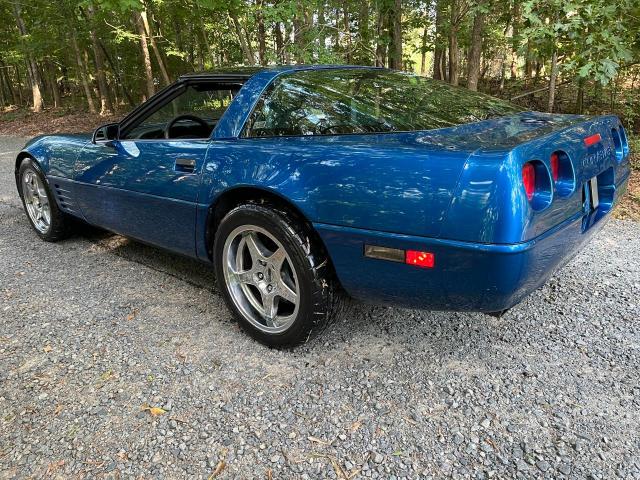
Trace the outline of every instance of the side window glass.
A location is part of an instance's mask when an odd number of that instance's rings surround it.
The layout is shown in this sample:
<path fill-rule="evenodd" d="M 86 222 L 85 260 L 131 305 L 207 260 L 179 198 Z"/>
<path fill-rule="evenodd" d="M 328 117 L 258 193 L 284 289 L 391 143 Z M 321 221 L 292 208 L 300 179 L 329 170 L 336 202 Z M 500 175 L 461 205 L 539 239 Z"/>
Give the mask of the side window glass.
<path fill-rule="evenodd" d="M 352 79 L 337 79 L 337 88 L 329 88 L 307 81 L 303 78 L 287 77 L 276 80 L 270 89 L 261 98 L 249 120 L 244 136 L 249 137 L 295 136 L 363 133 L 375 131 L 386 131 L 390 128 L 378 117 L 379 107 L 367 110 L 362 108 L 352 93 L 362 87 Z"/>
<path fill-rule="evenodd" d="M 190 86 L 182 93 L 147 116 L 127 132 L 124 138 L 129 139 L 200 138 L 208 138 L 229 105 L 239 90 L 239 85 L 222 86 L 204 85 L 202 86 Z"/>

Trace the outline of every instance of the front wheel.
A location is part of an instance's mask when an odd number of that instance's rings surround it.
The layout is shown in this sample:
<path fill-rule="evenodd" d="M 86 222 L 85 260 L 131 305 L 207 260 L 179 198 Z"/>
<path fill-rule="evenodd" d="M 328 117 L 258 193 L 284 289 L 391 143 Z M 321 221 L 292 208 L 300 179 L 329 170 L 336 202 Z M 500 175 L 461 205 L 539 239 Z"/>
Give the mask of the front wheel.
<path fill-rule="evenodd" d="M 18 186 L 24 209 L 32 227 L 43 240 L 54 242 L 68 237 L 70 221 L 67 215 L 60 211 L 38 164 L 30 158 L 25 158 L 20 165 L 18 176 Z"/>
<path fill-rule="evenodd" d="M 274 207 L 254 204 L 244 204 L 233 209 L 225 216 L 217 229 L 214 246 L 214 259 L 218 284 L 229 307 L 234 313 L 243 329 L 262 343 L 274 347 L 290 347 L 302 343 L 323 330 L 332 318 L 334 299 L 333 276 L 322 247 L 307 230 L 304 225 L 288 212 Z"/>

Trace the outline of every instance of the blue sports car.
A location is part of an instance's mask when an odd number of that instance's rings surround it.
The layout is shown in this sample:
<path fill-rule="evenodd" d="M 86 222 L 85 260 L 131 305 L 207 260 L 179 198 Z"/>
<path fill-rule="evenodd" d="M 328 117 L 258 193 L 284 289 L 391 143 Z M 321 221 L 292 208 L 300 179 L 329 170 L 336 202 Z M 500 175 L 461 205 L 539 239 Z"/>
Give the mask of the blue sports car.
<path fill-rule="evenodd" d="M 415 75 L 371 67 L 333 66 L 291 66 L 236 69 L 185 75 L 129 114 L 120 123 L 101 126 L 91 135 L 54 135 L 32 139 L 18 156 L 15 165 L 16 182 L 29 220 L 39 237 L 52 242 L 66 237 L 77 220 L 211 263 L 228 306 L 248 333 L 269 346 L 293 346 L 320 332 L 334 316 L 339 291 L 362 300 L 428 309 L 503 312 L 544 283 L 554 270 L 566 263 L 603 224 L 627 185 L 630 171 L 627 136 L 617 117 L 544 114 L 527 111 L 503 101 Z"/>

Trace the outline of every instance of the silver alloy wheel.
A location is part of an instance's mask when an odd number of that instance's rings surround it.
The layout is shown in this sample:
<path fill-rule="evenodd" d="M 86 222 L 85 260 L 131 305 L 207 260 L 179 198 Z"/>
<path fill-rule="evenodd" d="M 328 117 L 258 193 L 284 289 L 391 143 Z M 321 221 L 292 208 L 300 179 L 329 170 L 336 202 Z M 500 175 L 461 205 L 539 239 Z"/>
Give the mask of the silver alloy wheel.
<path fill-rule="evenodd" d="M 232 231 L 225 241 L 222 259 L 226 285 L 233 301 L 244 317 L 254 326 L 265 333 L 274 334 L 286 331 L 294 321 L 298 313 L 300 302 L 300 292 L 297 274 L 292 261 L 283 246 L 273 235 L 263 228 L 252 225 L 243 225 Z"/>
<path fill-rule="evenodd" d="M 22 191 L 27 212 L 36 229 L 41 233 L 46 234 L 50 228 L 51 216 L 50 202 L 44 184 L 36 172 L 32 168 L 28 168 L 23 172 L 22 179 Z"/>

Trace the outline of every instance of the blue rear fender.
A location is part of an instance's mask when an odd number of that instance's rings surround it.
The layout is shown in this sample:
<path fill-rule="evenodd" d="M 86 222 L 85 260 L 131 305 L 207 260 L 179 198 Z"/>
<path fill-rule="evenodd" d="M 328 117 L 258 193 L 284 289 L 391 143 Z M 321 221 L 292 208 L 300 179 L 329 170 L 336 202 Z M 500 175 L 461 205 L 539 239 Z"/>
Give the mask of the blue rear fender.
<path fill-rule="evenodd" d="M 222 196 L 237 188 L 253 188 L 259 191 L 267 191 L 287 201 L 311 223 L 336 225 L 422 236 L 438 237 L 463 167 L 469 155 L 469 151 L 452 148 L 444 150 L 438 146 L 417 141 L 415 133 L 402 134 L 230 139 L 213 141 L 207 155 L 198 203 L 198 242 L 205 242 L 210 207 Z M 206 252 L 206 245 L 197 245 L 200 257 Z"/>

